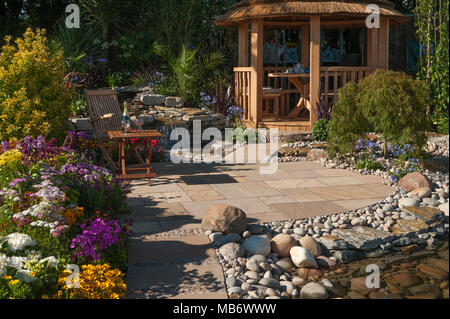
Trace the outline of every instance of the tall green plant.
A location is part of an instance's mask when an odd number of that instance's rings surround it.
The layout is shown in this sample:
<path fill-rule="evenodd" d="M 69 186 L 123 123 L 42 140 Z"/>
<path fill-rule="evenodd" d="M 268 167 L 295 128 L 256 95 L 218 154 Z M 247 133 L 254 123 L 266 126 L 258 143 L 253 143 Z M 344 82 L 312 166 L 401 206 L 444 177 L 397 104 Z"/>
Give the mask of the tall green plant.
<path fill-rule="evenodd" d="M 448 134 L 448 123 L 449 117 L 448 113 L 449 101 L 449 36 L 448 23 L 449 19 L 448 10 L 449 5 L 448 0 L 421 0 L 416 2 L 416 6 L 414 11 L 415 17 L 415 23 L 417 27 L 417 36 L 423 50 L 419 64 L 419 68 L 418 77 L 426 81 L 430 94 L 427 101 L 427 112 L 432 118 L 434 123 L 440 131 Z"/>
<path fill-rule="evenodd" d="M 202 87 L 201 83 L 207 80 L 214 69 L 225 62 L 223 56 L 220 52 L 214 52 L 201 56 L 198 55 L 198 50 L 184 46 L 178 56 L 172 55 L 168 47 L 156 42 L 154 44 L 153 50 L 163 61 L 167 63 L 170 79 L 174 88 L 179 96 L 180 96 L 187 102 L 195 103 L 199 101 L 200 92 Z"/>
<path fill-rule="evenodd" d="M 100 45 L 101 33 L 90 25 L 86 23 L 80 25 L 80 28 L 76 28 L 70 29 L 65 26 L 64 20 L 62 20 L 57 23 L 54 34 L 49 44 L 53 52 L 60 50 L 62 50 L 65 59 L 68 72 L 84 72 L 86 64 L 81 61 L 86 57 L 101 58 L 102 56 L 102 50 Z"/>

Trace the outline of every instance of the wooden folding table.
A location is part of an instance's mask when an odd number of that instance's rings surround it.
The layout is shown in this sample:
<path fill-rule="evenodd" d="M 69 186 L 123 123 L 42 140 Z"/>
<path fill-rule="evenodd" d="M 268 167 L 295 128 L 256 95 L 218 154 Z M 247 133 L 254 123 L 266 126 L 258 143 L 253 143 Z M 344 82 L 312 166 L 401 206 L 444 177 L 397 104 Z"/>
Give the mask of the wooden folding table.
<path fill-rule="evenodd" d="M 287 78 L 297 89 L 300 95 L 300 98 L 297 104 L 297 107 L 292 110 L 288 116 L 290 118 L 295 118 L 299 115 L 301 110 L 305 108 L 311 111 L 310 101 L 308 100 L 309 92 L 309 87 L 310 73 L 290 73 L 278 72 L 276 73 L 269 73 L 267 77 L 280 78 Z"/>
<path fill-rule="evenodd" d="M 123 179 L 148 179 L 150 186 L 151 184 L 151 178 L 156 177 L 156 173 L 152 172 L 151 160 L 153 144 L 153 140 L 162 137 L 161 133 L 155 130 L 142 130 L 140 131 L 136 131 L 125 133 L 122 131 L 108 131 L 108 135 L 111 140 L 117 140 L 119 145 L 118 175 L 118 178 Z M 140 164 L 126 166 L 126 157 L 125 148 L 126 144 L 130 144 L 130 149 L 134 154 L 138 154 L 135 148 L 135 146 L 131 139 L 137 139 L 145 145 L 145 151 L 146 157 L 145 161 L 139 156 L 138 160 Z M 137 173 L 130 173 L 132 172 L 139 172 Z M 130 143 L 126 142 L 130 141 Z M 141 172 L 145 171 L 145 173 Z"/>

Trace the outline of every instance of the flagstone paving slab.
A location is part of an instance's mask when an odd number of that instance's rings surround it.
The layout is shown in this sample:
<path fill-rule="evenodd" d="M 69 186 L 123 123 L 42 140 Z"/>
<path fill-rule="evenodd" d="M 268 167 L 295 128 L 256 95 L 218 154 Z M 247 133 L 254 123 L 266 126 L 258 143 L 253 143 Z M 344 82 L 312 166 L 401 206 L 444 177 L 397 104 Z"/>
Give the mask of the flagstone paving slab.
<path fill-rule="evenodd" d="M 358 185 L 363 183 L 357 179 L 353 177 L 344 176 L 340 176 L 340 177 L 317 178 L 317 180 L 326 185 L 335 186 Z"/>
<path fill-rule="evenodd" d="M 371 184 L 363 184 L 360 186 L 370 191 L 376 197 L 384 196 L 386 197 L 394 192 L 394 188 L 387 185 L 381 184 L 373 184 L 369 183 Z"/>
<path fill-rule="evenodd" d="M 152 265 L 141 267 L 133 267 L 128 270 L 128 277 L 132 278 L 128 280 L 129 298 L 143 298 L 154 299 L 165 298 L 188 299 L 197 296 L 202 299 L 213 298 L 210 296 L 215 296 L 214 299 L 226 299 L 227 295 L 225 289 L 224 278 L 221 266 L 217 263 L 208 265 L 176 264 L 167 263 L 160 265 Z"/>
<path fill-rule="evenodd" d="M 149 199 L 150 199 L 156 202 L 177 203 L 192 201 L 190 197 L 183 191 L 179 191 L 181 192 L 171 192 L 157 193 L 153 193 L 149 194 Z"/>
<path fill-rule="evenodd" d="M 176 261 L 182 259 L 189 259 L 201 257 L 214 256 L 215 252 L 211 247 L 208 237 L 203 235 L 193 235 L 189 236 L 159 239 L 155 239 L 142 236 L 138 238 L 134 238 L 130 240 L 129 259 L 129 264 L 132 265 L 143 263 L 148 263 L 157 262 L 162 260 L 167 261 Z"/>
<path fill-rule="evenodd" d="M 194 201 L 203 201 L 220 200 L 224 199 L 224 197 L 216 191 L 212 189 L 207 189 L 209 190 L 204 189 L 206 190 L 192 191 L 187 190 L 186 192 L 190 198 Z"/>
<path fill-rule="evenodd" d="M 285 203 L 294 202 L 296 201 L 287 196 L 269 196 L 267 197 L 260 197 L 259 199 L 262 201 L 266 204 L 271 205 L 269 204 Z"/>
<path fill-rule="evenodd" d="M 318 187 L 322 187 L 328 185 L 321 182 L 316 179 L 290 179 L 288 180 L 263 181 L 266 183 L 266 184 L 275 189 L 286 189 L 299 188 Z"/>
<path fill-rule="evenodd" d="M 280 191 L 289 196 L 287 197 L 297 202 L 302 202 L 319 201 L 323 201 L 327 200 L 323 197 L 318 195 L 310 190 L 306 188 L 307 189 L 284 189 Z"/>
<path fill-rule="evenodd" d="M 212 185 L 213 188 L 218 192 L 225 198 L 229 199 L 246 198 L 265 196 L 282 195 L 281 193 L 266 185 L 260 182 L 244 182 L 246 183 L 226 184 L 222 184 Z"/>
<path fill-rule="evenodd" d="M 362 199 L 348 200 L 334 201 L 332 202 L 336 204 L 343 207 L 347 210 L 352 210 L 372 205 L 384 199 L 385 198 L 378 198 L 372 199 L 374 198 L 370 199 Z"/>
<path fill-rule="evenodd" d="M 154 233 L 163 231 L 162 227 L 161 226 L 158 222 L 134 222 L 132 228 L 133 234 L 138 235 L 143 234 Z"/>
<path fill-rule="evenodd" d="M 343 185 L 341 186 L 331 186 L 315 188 L 308 188 L 308 190 L 322 198 L 329 200 L 342 200 L 359 199 L 378 198 L 379 196 L 378 194 L 374 194 L 365 188 L 360 185 Z"/>
<path fill-rule="evenodd" d="M 290 203 L 274 204 L 270 205 L 273 209 L 281 213 L 288 219 L 299 219 L 318 216 L 324 216 L 344 211 L 346 210 L 342 207 L 329 201 L 318 201 L 316 202 L 306 202 Z"/>
<path fill-rule="evenodd" d="M 331 177 L 350 176 L 354 177 L 361 176 L 357 174 L 345 169 L 327 169 L 323 167 L 322 168 L 317 170 L 313 170 L 313 172 L 323 177 Z"/>

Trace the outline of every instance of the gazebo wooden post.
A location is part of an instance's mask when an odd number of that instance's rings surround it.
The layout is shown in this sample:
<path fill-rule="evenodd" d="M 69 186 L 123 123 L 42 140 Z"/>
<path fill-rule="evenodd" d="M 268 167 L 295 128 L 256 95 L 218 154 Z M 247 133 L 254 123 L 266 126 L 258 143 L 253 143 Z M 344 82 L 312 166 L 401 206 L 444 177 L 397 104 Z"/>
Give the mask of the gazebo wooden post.
<path fill-rule="evenodd" d="M 380 29 L 374 28 L 370 28 L 368 29 L 367 30 L 367 65 L 374 68 L 378 67 L 378 43 L 379 45 L 378 36 L 378 30 Z"/>
<path fill-rule="evenodd" d="M 378 67 L 388 69 L 389 65 L 389 19 L 385 17 L 381 17 L 380 20 L 380 26 L 378 38 L 379 39 L 378 54 Z"/>
<path fill-rule="evenodd" d="M 312 126 L 317 120 L 317 103 L 319 102 L 320 86 L 320 20 L 320 16 L 311 16 L 310 19 L 310 107 L 310 125 Z"/>
<path fill-rule="evenodd" d="M 259 19 L 252 22 L 251 37 L 251 65 L 252 73 L 251 71 L 250 108 L 250 119 L 256 129 L 262 117 L 263 91 L 263 79 L 264 75 L 263 64 L 263 19 Z"/>
<path fill-rule="evenodd" d="M 239 30 L 238 34 L 239 38 L 238 43 L 238 66 L 241 67 L 248 67 L 248 62 L 249 64 L 248 57 L 248 24 L 246 23 L 242 23 L 244 24 L 239 24 Z"/>
<path fill-rule="evenodd" d="M 380 17 L 380 28 L 375 28 L 367 29 L 367 64 L 369 67 L 380 68 L 389 68 L 389 19 L 385 17 Z"/>
<path fill-rule="evenodd" d="M 301 54 L 300 63 L 304 66 L 309 66 L 309 27 L 308 25 L 305 25 L 301 26 Z"/>

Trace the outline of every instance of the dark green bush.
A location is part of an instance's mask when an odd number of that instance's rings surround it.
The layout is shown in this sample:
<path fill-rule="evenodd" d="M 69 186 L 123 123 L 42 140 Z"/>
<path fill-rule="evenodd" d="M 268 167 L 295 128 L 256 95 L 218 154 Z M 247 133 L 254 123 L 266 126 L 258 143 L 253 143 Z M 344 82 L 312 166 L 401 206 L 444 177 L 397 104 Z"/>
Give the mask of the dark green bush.
<path fill-rule="evenodd" d="M 329 120 L 325 119 L 321 119 L 314 123 L 312 130 L 312 135 L 315 140 L 324 141 L 326 141 L 328 137 L 329 129 Z"/>
<path fill-rule="evenodd" d="M 353 151 L 356 141 L 364 136 L 368 132 L 374 132 L 381 133 L 386 142 L 402 145 L 409 144 L 414 145 L 416 150 L 420 151 L 426 140 L 425 131 L 430 127 L 425 105 L 426 88 L 423 82 L 412 78 L 404 73 L 385 70 L 378 70 L 357 84 L 351 82 L 339 90 L 338 101 L 334 107 L 331 121 L 329 127 L 329 136 L 328 140 L 329 150 L 332 155 L 338 152 L 345 154 Z"/>

